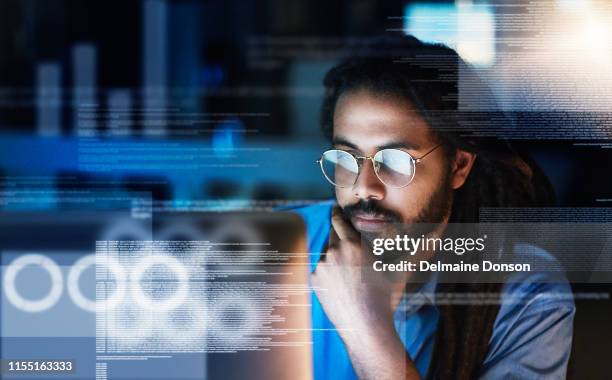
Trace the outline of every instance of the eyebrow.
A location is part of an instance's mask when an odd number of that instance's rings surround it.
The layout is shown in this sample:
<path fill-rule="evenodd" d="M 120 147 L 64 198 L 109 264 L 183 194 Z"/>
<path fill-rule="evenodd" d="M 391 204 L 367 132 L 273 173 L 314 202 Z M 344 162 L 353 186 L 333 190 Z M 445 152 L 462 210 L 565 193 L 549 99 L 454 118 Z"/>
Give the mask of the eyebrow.
<path fill-rule="evenodd" d="M 390 149 L 394 149 L 401 148 L 409 150 L 418 150 L 419 146 L 415 144 L 411 144 L 403 142 L 392 142 L 378 146 L 377 145 L 377 150 Z M 333 137 L 332 143 L 334 146 L 341 145 L 349 147 L 358 151 L 361 151 L 356 145 L 352 143 L 347 139 L 341 136 Z"/>

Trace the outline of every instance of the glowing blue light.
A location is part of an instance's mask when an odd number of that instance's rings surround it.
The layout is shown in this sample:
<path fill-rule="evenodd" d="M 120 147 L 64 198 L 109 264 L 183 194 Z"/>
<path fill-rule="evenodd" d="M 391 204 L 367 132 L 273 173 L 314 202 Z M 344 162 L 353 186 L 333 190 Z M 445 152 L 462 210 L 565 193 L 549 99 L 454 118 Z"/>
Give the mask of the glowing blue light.
<path fill-rule="evenodd" d="M 412 35 L 424 41 L 442 43 L 456 49 L 463 58 L 474 66 L 486 67 L 493 64 L 495 56 L 495 24 L 493 12 L 489 6 L 480 4 L 476 5 L 468 4 L 443 4 L 417 3 L 406 6 L 404 12 L 404 23 L 403 28 L 405 33 Z"/>
<path fill-rule="evenodd" d="M 234 118 L 233 119 L 229 119 L 222 122 L 217 126 L 212 136 L 212 146 L 216 156 L 220 158 L 225 158 L 233 153 L 236 146 L 241 144 L 243 139 L 242 137 L 244 132 L 245 127 L 241 120 Z"/>

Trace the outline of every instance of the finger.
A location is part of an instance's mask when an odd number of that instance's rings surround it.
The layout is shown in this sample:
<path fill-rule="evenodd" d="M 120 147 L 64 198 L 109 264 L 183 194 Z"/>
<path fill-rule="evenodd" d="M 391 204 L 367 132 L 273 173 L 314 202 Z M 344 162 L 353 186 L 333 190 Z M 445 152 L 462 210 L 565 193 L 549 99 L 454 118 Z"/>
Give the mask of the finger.
<path fill-rule="evenodd" d="M 332 211 L 332 215 L 331 219 L 332 225 L 332 229 L 337 235 L 338 239 L 343 240 L 359 241 L 359 235 L 357 231 L 345 220 L 341 210 L 337 205 Z M 330 237 L 331 239 L 331 232 Z"/>

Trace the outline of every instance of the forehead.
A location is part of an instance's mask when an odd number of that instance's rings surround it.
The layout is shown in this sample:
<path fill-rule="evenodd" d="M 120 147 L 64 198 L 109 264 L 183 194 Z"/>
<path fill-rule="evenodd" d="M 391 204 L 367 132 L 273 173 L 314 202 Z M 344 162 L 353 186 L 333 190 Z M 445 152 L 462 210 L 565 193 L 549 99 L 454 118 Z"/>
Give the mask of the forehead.
<path fill-rule="evenodd" d="M 400 97 L 392 95 L 379 95 L 367 90 L 359 90 L 343 94 L 338 100 L 334 113 L 334 126 L 333 135 L 335 140 L 347 141 L 364 152 L 374 150 L 378 147 L 395 144 L 403 144 L 414 149 L 425 148 L 433 144 L 434 138 L 432 131 L 418 111 L 406 100 Z"/>

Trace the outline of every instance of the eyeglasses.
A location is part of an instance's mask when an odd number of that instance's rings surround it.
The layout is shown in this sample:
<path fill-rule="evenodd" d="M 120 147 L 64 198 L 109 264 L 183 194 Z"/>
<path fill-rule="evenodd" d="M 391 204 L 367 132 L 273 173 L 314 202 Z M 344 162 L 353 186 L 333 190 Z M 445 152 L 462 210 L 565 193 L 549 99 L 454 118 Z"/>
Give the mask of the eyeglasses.
<path fill-rule="evenodd" d="M 364 160 L 371 160 L 374 168 L 375 173 L 380 181 L 388 187 L 397 188 L 401 188 L 407 186 L 413 179 L 415 174 L 416 164 L 439 147 L 440 143 L 419 158 L 414 158 L 407 152 L 397 149 L 384 149 L 379 151 L 373 156 L 358 156 L 342 150 L 333 149 L 325 151 L 316 163 L 319 163 L 322 171 L 326 179 L 335 186 L 341 188 L 352 187 L 356 182 L 360 173 Z"/>

